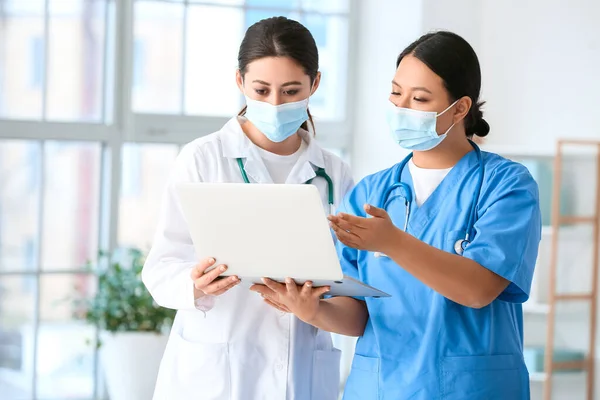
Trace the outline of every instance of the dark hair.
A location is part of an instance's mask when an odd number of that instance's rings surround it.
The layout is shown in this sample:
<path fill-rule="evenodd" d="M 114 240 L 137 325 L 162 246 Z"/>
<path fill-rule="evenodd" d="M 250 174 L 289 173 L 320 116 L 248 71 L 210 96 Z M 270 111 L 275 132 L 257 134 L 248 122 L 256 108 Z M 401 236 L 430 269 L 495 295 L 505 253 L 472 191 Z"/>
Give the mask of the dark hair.
<path fill-rule="evenodd" d="M 243 78 L 247 70 L 248 64 L 256 60 L 267 57 L 289 57 L 298 63 L 309 77 L 312 85 L 317 77 L 319 66 L 319 59 L 317 45 L 312 35 L 308 29 L 298 22 L 284 17 L 271 17 L 260 21 L 249 27 L 241 43 L 238 55 L 238 67 Z M 315 131 L 314 123 L 310 111 L 308 111 L 309 119 L 313 132 Z M 308 125 L 305 121 L 302 125 L 303 129 L 308 130 Z M 246 106 L 239 112 L 240 116 L 245 114 Z"/>
<path fill-rule="evenodd" d="M 475 52 L 468 42 L 458 35 L 447 31 L 440 31 L 423 35 L 410 45 L 397 57 L 396 68 L 405 56 L 412 55 L 424 63 L 436 74 L 441 77 L 453 101 L 465 96 L 471 97 L 472 105 L 465 119 L 465 127 L 466 135 L 470 138 L 474 135 L 485 137 L 489 132 L 490 128 L 488 124 L 483 118 L 481 107 L 486 103 L 479 100 L 481 85 L 481 74 L 479 61 Z"/>

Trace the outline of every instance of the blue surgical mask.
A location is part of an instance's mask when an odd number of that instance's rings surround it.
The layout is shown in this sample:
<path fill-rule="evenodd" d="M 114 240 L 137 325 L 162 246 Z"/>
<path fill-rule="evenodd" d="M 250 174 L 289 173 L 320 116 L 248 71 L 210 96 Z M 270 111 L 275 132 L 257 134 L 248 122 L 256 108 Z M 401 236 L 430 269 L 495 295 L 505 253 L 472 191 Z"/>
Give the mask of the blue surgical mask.
<path fill-rule="evenodd" d="M 247 107 L 245 117 L 272 142 L 281 142 L 296 133 L 301 126 L 308 118 L 308 98 L 299 102 L 286 103 L 279 105 L 271 105 L 270 103 L 254 100 L 246 96 L 246 103 Z"/>
<path fill-rule="evenodd" d="M 391 103 L 391 106 L 388 111 L 388 120 L 393 138 L 402 147 L 408 150 L 425 151 L 433 149 L 441 143 L 455 124 L 452 124 L 444 134 L 438 135 L 436 128 L 437 117 L 443 114 L 457 103 L 458 99 L 441 113 L 423 111 L 406 108 L 398 107 Z"/>

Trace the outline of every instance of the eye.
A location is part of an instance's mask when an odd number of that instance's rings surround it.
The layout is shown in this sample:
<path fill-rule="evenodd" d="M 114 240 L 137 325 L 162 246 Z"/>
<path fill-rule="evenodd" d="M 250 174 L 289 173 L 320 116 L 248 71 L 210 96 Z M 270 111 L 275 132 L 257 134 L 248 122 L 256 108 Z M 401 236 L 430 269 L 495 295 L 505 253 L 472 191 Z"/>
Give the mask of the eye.
<path fill-rule="evenodd" d="M 291 90 L 289 90 L 284 92 L 284 94 L 291 96 L 293 96 L 297 94 L 298 94 L 299 90 L 295 89 Z"/>
<path fill-rule="evenodd" d="M 412 99 L 415 100 L 417 102 L 423 103 L 429 101 L 426 99 L 416 97 Z"/>
<path fill-rule="evenodd" d="M 255 93 L 256 93 L 261 96 L 266 94 L 267 93 L 266 89 L 255 89 Z"/>
<path fill-rule="evenodd" d="M 392 91 L 391 94 L 393 96 L 397 96 L 402 95 L 398 92 L 396 92 Z"/>

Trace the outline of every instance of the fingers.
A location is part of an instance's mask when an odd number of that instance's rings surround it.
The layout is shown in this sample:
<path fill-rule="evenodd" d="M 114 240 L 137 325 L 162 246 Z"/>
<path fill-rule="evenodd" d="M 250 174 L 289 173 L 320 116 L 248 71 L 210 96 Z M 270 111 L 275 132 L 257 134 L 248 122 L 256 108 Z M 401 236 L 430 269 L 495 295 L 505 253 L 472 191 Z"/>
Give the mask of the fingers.
<path fill-rule="evenodd" d="M 225 289 L 225 292 L 229 286 L 235 286 L 240 282 L 237 276 L 233 276 L 225 278 L 213 282 L 201 288 L 204 293 L 211 295 L 215 295 L 219 292 Z"/>
<path fill-rule="evenodd" d="M 389 218 L 388 213 L 384 210 L 380 208 L 378 208 L 368 204 L 365 204 L 364 207 L 365 212 L 370 215 L 374 217 L 385 218 Z"/>
<path fill-rule="evenodd" d="M 287 291 L 291 294 L 293 295 L 297 295 L 298 293 L 297 285 L 293 279 L 288 277 L 288 278 L 285 279 Z"/>
<path fill-rule="evenodd" d="M 342 213 L 338 214 L 338 216 L 341 220 L 346 221 L 351 224 L 358 226 L 356 227 L 366 228 L 365 222 L 366 223 L 367 222 L 367 218 L 359 217 L 352 215 L 344 213 Z"/>
<path fill-rule="evenodd" d="M 263 301 L 272 307 L 273 307 L 282 312 L 289 313 L 290 313 L 290 310 L 286 307 L 278 303 L 276 303 L 272 301 L 267 298 L 263 298 Z"/>
<path fill-rule="evenodd" d="M 318 297 L 319 298 L 331 290 L 329 286 L 325 286 L 323 287 L 315 288 L 312 293 L 314 297 Z"/>
<path fill-rule="evenodd" d="M 265 285 L 269 288 L 276 293 L 281 295 L 285 295 L 287 291 L 287 289 L 285 285 L 279 283 L 267 278 L 263 278 L 262 280 Z"/>
<path fill-rule="evenodd" d="M 302 287 L 301 291 L 301 295 L 303 296 L 308 296 L 310 295 L 312 291 L 312 287 L 313 283 L 311 281 L 306 281 Z"/>
<path fill-rule="evenodd" d="M 330 215 L 326 218 L 332 223 L 338 224 L 341 219 L 337 216 L 335 215 Z"/>
<path fill-rule="evenodd" d="M 359 243 L 360 239 L 357 235 L 352 232 L 348 232 L 342 229 L 338 226 L 334 224 L 331 224 L 331 227 L 339 240 L 346 245 L 352 247 L 357 248 Z"/>
<path fill-rule="evenodd" d="M 195 286 L 197 289 L 205 291 L 204 288 L 210 284 L 218 277 L 227 270 L 227 266 L 221 265 L 217 267 L 206 273 L 205 273 L 195 280 Z"/>
<path fill-rule="evenodd" d="M 309 296 L 316 297 L 320 297 L 324 294 L 330 291 L 330 287 L 329 286 L 325 286 L 316 288 L 313 288 L 313 284 L 311 281 L 307 281 L 302 287 L 301 294 L 302 296 L 309 297 Z"/>
<path fill-rule="evenodd" d="M 335 225 L 347 232 L 354 233 L 358 235 L 361 232 L 365 229 L 361 227 L 353 224 L 351 224 L 347 221 L 340 219 Z"/>
<path fill-rule="evenodd" d="M 268 286 L 255 284 L 250 287 L 250 290 L 260 294 L 264 297 L 266 296 L 267 297 L 272 298 L 276 296 L 277 295 L 274 291 L 267 287 Z"/>
<path fill-rule="evenodd" d="M 211 293 L 211 295 L 217 296 L 221 295 L 234 287 L 239 284 L 240 281 L 238 280 L 239 281 L 232 282 L 224 288 L 216 291 L 216 292 Z"/>
<path fill-rule="evenodd" d="M 202 260 L 192 269 L 191 276 L 192 279 L 195 280 L 199 278 L 203 275 L 207 268 L 211 267 L 217 261 L 213 258 L 206 258 Z"/>

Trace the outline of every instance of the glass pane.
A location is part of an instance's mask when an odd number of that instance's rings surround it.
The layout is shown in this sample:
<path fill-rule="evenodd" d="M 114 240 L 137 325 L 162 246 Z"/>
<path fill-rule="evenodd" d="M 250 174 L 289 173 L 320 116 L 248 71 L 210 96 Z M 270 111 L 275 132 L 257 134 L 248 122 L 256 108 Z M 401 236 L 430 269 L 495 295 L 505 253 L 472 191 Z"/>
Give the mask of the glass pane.
<path fill-rule="evenodd" d="M 2 0 L 0 4 L 0 118 L 31 119 L 40 119 L 42 115 L 42 96 L 44 84 L 44 0 Z"/>
<path fill-rule="evenodd" d="M 134 247 L 144 251 L 149 250 L 155 230 L 164 190 L 174 161 L 177 155 L 178 149 L 176 145 L 148 144 L 131 144 L 123 146 L 123 159 L 122 184 L 119 214 L 119 245 L 126 247 Z"/>
<path fill-rule="evenodd" d="M 70 142 L 47 142 L 45 146 L 45 165 L 44 210 L 41 269 L 82 268 L 87 261 L 95 259 L 98 251 L 99 192 L 100 170 L 100 144 Z"/>
<path fill-rule="evenodd" d="M 37 371 L 37 385 L 38 397 L 44 399 L 73 399 L 92 398 L 94 389 L 94 356 L 95 328 L 82 321 L 73 319 L 73 314 L 79 311 L 77 306 L 72 301 L 93 295 L 95 284 L 95 279 L 94 275 L 65 274 L 59 275 L 43 276 L 40 281 L 40 324 L 38 338 Z"/>
<path fill-rule="evenodd" d="M 36 259 L 39 244 L 37 243 L 39 219 L 38 207 L 40 192 L 41 170 L 40 166 L 41 158 L 41 143 L 30 141 L 9 141 L 0 141 L 0 270 L 31 270 L 35 268 L 38 261 Z"/>
<path fill-rule="evenodd" d="M 314 37 L 318 47 L 320 69 L 322 76 L 320 87 L 310 100 L 310 110 L 316 120 L 343 120 L 345 116 L 347 71 L 348 23 L 347 19 L 342 17 L 327 17 L 309 14 L 304 16 L 302 22 L 311 32 Z"/>
<path fill-rule="evenodd" d="M 244 15 L 241 9 L 224 7 L 190 6 L 189 10 L 187 28 L 185 110 L 187 114 L 230 116 L 236 114 L 241 107 L 241 96 L 235 80 L 235 74 L 237 66 L 237 53 L 243 34 Z M 220 40 L 210 40 L 211 37 L 218 37 Z"/>
<path fill-rule="evenodd" d="M 180 4 L 145 1 L 140 1 L 135 3 L 134 14 L 133 72 L 132 105 L 134 112 L 173 114 L 182 112 L 181 105 L 182 89 L 181 85 L 184 6 Z"/>
<path fill-rule="evenodd" d="M 49 24 L 47 118 L 53 120 L 101 121 L 102 109 L 104 50 L 105 29 L 104 22 L 106 1 L 98 0 L 51 0 L 49 4 L 50 19 Z"/>
<path fill-rule="evenodd" d="M 188 0 L 188 4 L 200 3 L 204 5 L 210 4 L 213 5 L 229 5 L 227 6 L 237 5 L 241 6 L 244 4 L 245 0 Z M 180 2 L 184 2 L 186 0 L 175 0 Z"/>
<path fill-rule="evenodd" d="M 300 4 L 300 0 L 246 0 L 246 6 L 250 8 L 255 7 L 287 10 L 298 9 Z"/>
<path fill-rule="evenodd" d="M 31 390 L 33 371 L 34 328 L 33 330 L 35 293 L 36 287 L 34 277 L 24 276 L 2 276 L 0 280 L 0 391 L 3 399 L 28 399 L 32 397 Z"/>
<path fill-rule="evenodd" d="M 310 11 L 315 11 L 321 13 L 348 13 L 350 0 L 302 0 L 302 6 L 303 10 Z"/>
<path fill-rule="evenodd" d="M 104 93 L 103 97 L 105 114 L 102 117 L 104 123 L 108 125 L 112 124 L 114 121 L 114 101 L 117 94 L 121 94 L 121 88 L 117 88 L 116 91 L 114 86 L 116 69 L 120 67 L 116 65 L 116 55 L 118 40 L 116 29 L 117 25 L 116 4 L 112 0 L 107 4 L 108 10 L 108 16 L 105 28 L 107 33 L 106 38 L 107 43 L 105 57 L 105 66 L 106 70 L 105 74 Z"/>
<path fill-rule="evenodd" d="M 245 29 L 248 29 L 251 25 L 264 19 L 273 17 L 278 16 L 283 16 L 295 20 L 299 20 L 299 14 L 295 12 L 290 12 L 282 13 L 269 10 L 261 9 L 247 9 L 245 16 Z M 239 42 L 238 45 L 239 48 Z"/>

